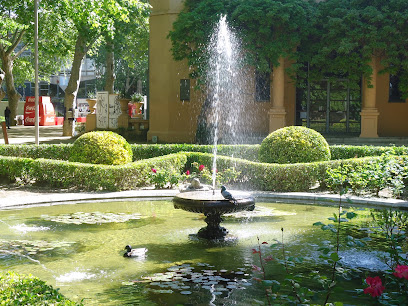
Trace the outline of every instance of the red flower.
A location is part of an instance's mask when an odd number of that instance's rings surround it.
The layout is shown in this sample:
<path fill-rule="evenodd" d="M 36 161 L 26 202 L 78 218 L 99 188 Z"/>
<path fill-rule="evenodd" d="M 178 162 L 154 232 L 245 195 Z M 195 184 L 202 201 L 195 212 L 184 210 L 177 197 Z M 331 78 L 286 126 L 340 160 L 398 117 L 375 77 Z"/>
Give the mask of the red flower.
<path fill-rule="evenodd" d="M 157 171 L 157 170 L 153 168 L 150 170 L 154 173 L 158 172 Z"/>
<path fill-rule="evenodd" d="M 382 286 L 382 282 L 379 276 L 375 276 L 377 277 L 367 277 L 366 279 L 366 283 L 370 286 L 366 288 L 365 287 L 364 292 L 365 294 L 369 294 L 373 297 L 375 297 L 380 296 L 383 292 L 385 288 L 386 287 Z"/>
<path fill-rule="evenodd" d="M 404 278 L 408 280 L 408 266 L 404 265 L 397 265 L 396 269 L 395 267 L 395 273 L 394 271 L 393 275 L 399 278 Z"/>
<path fill-rule="evenodd" d="M 252 249 L 252 254 L 256 254 L 261 252 L 255 249 Z"/>
<path fill-rule="evenodd" d="M 261 243 L 263 244 L 268 244 L 268 243 L 264 241 L 264 242 Z"/>
<path fill-rule="evenodd" d="M 190 171 L 188 169 L 186 172 L 186 175 L 190 175 Z"/>
<path fill-rule="evenodd" d="M 199 168 L 200 173 L 202 171 L 204 171 L 202 170 L 206 167 L 204 165 L 200 165 Z"/>

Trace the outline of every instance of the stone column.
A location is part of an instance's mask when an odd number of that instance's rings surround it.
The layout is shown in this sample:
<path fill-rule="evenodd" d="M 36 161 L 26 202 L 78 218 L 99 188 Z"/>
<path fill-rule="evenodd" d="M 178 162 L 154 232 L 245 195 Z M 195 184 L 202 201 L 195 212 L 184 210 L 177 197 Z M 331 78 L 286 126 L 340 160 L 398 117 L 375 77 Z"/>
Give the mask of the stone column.
<path fill-rule="evenodd" d="M 362 93 L 362 109 L 360 114 L 361 116 L 361 132 L 360 137 L 378 137 L 378 131 L 377 133 L 378 125 L 378 120 L 379 112 L 376 106 L 377 92 L 377 82 L 378 66 L 377 59 L 373 56 L 370 64 L 373 70 L 371 82 L 372 87 L 368 87 L 368 82 L 366 78 L 363 78 L 362 84 L 363 88 Z"/>
<path fill-rule="evenodd" d="M 272 98 L 272 108 L 268 111 L 269 119 L 269 133 L 286 126 L 286 111 L 284 105 L 285 78 L 285 69 L 284 65 L 285 63 L 284 58 L 280 57 L 279 60 L 279 67 L 273 67 L 272 82 L 273 93 Z"/>

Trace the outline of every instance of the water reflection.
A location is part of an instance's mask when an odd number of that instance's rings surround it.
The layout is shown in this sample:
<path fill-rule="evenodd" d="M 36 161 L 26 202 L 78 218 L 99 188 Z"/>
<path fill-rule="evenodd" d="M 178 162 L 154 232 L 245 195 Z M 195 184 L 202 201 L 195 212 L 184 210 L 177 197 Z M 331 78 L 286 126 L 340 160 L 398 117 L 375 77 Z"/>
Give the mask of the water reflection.
<path fill-rule="evenodd" d="M 62 293 L 73 299 L 84 299 L 87 304 L 141 304 L 145 305 L 166 303 L 195 304 L 199 301 L 203 304 L 251 304 L 254 298 L 262 299 L 262 289 L 256 284 L 252 285 L 252 265 L 258 260 L 251 252 L 257 244 L 257 236 L 262 241 L 280 240 L 283 227 L 287 249 L 291 254 L 305 256 L 306 263 L 297 267 L 300 271 L 310 271 L 317 268 L 310 263 L 317 262 L 316 251 L 322 241 L 331 239 L 331 234 L 311 225 L 315 222 L 323 221 L 335 212 L 335 207 L 315 207 L 287 204 L 257 203 L 257 210 L 252 213 L 230 215 L 225 218 L 232 239 L 216 242 L 199 239 L 193 235 L 204 225 L 204 216 L 175 209 L 170 201 L 137 201 L 133 202 L 109 202 L 29 208 L 12 211 L 0 211 L 1 249 L 14 254 L 0 255 L 0 265 L 2 269 L 26 274 L 30 273 L 61 289 Z M 143 260 L 122 257 L 127 243 L 134 248 L 144 248 L 148 250 Z M 267 272 L 277 278 L 284 278 L 284 273 L 280 267 L 272 263 Z M 158 275 L 165 276 L 173 273 L 175 284 L 153 278 Z M 33 228 L 42 228 L 42 231 L 21 231 L 17 229 L 21 223 Z M 175 275 L 175 269 L 185 269 L 191 271 L 184 275 Z M 107 217 L 113 218 L 111 222 L 93 222 Z M 347 252 L 351 257 L 344 256 L 345 262 L 353 262 L 352 253 Z M 46 269 L 26 258 L 25 255 L 40 262 Z M 61 221 L 81 216 L 75 223 Z M 194 283 L 193 279 L 202 279 Z M 128 216 L 138 217 L 133 219 Z"/>

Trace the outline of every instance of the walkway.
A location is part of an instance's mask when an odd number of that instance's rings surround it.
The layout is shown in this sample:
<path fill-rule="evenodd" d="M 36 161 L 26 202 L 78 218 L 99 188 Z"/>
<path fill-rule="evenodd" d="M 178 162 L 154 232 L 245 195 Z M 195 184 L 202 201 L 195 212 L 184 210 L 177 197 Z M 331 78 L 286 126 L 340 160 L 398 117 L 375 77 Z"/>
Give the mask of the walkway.
<path fill-rule="evenodd" d="M 98 201 L 122 201 L 142 199 L 171 199 L 180 191 L 176 190 L 164 190 L 146 189 L 116 192 L 69 192 L 58 190 L 23 188 L 10 188 L 6 186 L 0 186 L 0 210 L 17 208 L 27 206 L 70 204 L 81 202 Z M 250 193 L 259 201 L 265 201 L 287 203 L 294 203 L 324 205 L 337 205 L 339 200 L 339 195 L 299 192 L 292 192 L 282 193 L 253 191 Z M 396 208 L 408 210 L 408 201 L 394 199 L 380 198 L 365 198 L 353 196 L 347 197 L 351 201 L 351 205 L 369 207 L 383 207 Z M 346 200 L 343 198 L 344 205 L 349 205 Z"/>
<path fill-rule="evenodd" d="M 7 129 L 9 144 L 35 144 L 35 126 L 26 126 L 20 125 L 18 126 L 12 126 L 11 129 Z M 68 136 L 62 136 L 63 132 L 62 126 L 39 126 L 39 140 L 40 144 L 63 143 L 69 143 L 73 142 L 73 138 Z M 4 137 L 1 127 L 0 130 L 0 144 L 4 144 Z"/>

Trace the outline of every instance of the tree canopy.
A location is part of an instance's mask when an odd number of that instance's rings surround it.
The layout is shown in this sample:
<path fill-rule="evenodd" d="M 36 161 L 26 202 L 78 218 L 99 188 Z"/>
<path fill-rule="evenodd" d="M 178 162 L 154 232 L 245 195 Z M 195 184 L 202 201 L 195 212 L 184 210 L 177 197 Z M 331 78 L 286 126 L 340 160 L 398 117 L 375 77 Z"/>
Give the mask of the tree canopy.
<path fill-rule="evenodd" d="M 173 44 L 172 52 L 176 60 L 187 60 L 193 71 L 191 76 L 195 78 L 200 76 L 205 66 L 206 52 L 205 48 L 215 24 L 221 15 L 226 14 L 229 24 L 235 29 L 242 40 L 248 62 L 253 66 L 264 71 L 278 65 L 279 56 L 291 59 L 296 63 L 292 68 L 295 75 L 303 76 L 306 63 L 310 65 L 311 78 L 318 79 L 325 77 L 339 76 L 357 80 L 363 76 L 370 77 L 372 71 L 369 63 L 373 55 L 379 57 L 384 68 L 381 72 L 389 72 L 400 75 L 400 89 L 407 94 L 408 90 L 408 0 L 328 0 L 324 1 L 282 0 L 186 0 L 184 12 L 180 13 L 169 36 Z"/>

